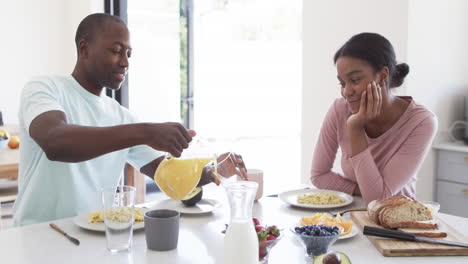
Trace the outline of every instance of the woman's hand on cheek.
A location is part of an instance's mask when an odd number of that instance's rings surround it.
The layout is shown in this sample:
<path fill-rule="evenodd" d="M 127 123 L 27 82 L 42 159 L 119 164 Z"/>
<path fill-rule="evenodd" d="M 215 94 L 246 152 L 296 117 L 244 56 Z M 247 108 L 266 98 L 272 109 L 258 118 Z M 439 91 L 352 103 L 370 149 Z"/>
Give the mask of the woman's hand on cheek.
<path fill-rule="evenodd" d="M 348 119 L 347 124 L 350 128 L 361 129 L 369 122 L 380 116 L 382 107 L 382 102 L 381 87 L 374 82 L 367 85 L 366 90 L 362 92 L 361 97 L 360 105 L 358 113 L 351 115 Z"/>
<path fill-rule="evenodd" d="M 347 123 L 348 127 L 358 129 L 363 128 L 366 123 L 367 103 L 367 90 L 364 90 L 361 94 L 359 111 L 355 114 L 352 115 L 348 118 Z"/>

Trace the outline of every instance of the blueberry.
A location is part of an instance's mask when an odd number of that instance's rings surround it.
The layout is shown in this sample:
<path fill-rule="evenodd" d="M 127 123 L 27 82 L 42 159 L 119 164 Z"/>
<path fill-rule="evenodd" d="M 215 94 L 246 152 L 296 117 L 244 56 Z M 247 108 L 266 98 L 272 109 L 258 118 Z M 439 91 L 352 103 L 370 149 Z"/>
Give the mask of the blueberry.
<path fill-rule="evenodd" d="M 338 232 L 334 230 L 332 233 L 332 235 L 337 235 L 338 233 Z"/>
<path fill-rule="evenodd" d="M 305 232 L 303 232 L 300 234 L 306 236 L 308 234 Z"/>
<path fill-rule="evenodd" d="M 294 229 L 296 233 L 301 233 L 301 228 L 299 227 L 295 227 Z"/>

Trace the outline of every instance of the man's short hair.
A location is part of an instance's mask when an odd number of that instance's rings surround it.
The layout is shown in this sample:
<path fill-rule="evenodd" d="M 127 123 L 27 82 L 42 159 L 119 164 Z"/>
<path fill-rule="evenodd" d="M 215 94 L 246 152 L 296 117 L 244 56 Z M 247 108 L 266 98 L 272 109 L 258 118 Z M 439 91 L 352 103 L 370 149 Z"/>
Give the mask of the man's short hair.
<path fill-rule="evenodd" d="M 83 39 L 87 41 L 92 41 L 97 31 L 106 23 L 113 22 L 125 24 L 125 22 L 119 17 L 108 14 L 102 13 L 97 13 L 86 16 L 80 23 L 77 29 L 75 39 L 75 43 L 78 49 L 79 42 Z"/>

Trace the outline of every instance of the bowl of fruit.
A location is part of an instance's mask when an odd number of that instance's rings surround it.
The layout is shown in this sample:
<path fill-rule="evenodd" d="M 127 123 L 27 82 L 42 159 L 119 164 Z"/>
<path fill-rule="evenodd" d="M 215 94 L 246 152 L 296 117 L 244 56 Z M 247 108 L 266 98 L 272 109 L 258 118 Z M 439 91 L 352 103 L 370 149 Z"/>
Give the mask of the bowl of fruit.
<path fill-rule="evenodd" d="M 253 218 L 253 220 L 257 234 L 259 243 L 259 261 L 264 264 L 268 263 L 268 259 L 270 250 L 282 239 L 283 235 L 280 229 L 278 229 L 276 225 L 268 226 L 262 226 L 257 218 Z"/>
<path fill-rule="evenodd" d="M 309 225 L 291 228 L 291 231 L 301 243 L 303 245 L 306 252 L 306 257 L 314 258 L 322 254 L 327 253 L 331 245 L 337 240 L 340 235 L 339 228 L 338 226 L 326 226 L 321 224 L 319 225 Z"/>
<path fill-rule="evenodd" d="M 257 218 L 253 218 L 253 225 L 257 233 L 258 240 L 259 244 L 259 263 L 263 264 L 267 264 L 270 251 L 283 237 L 282 231 L 277 226 L 273 225 L 269 226 L 265 225 L 261 225 L 259 220 Z M 221 232 L 225 234 L 228 226 L 226 223 L 226 229 Z"/>

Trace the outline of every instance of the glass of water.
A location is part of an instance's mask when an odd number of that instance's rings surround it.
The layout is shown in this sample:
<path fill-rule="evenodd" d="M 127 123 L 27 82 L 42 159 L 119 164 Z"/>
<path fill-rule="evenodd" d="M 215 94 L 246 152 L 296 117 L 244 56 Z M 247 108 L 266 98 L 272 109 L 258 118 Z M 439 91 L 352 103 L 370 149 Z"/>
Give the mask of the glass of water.
<path fill-rule="evenodd" d="M 107 243 L 107 247 L 110 252 L 115 253 L 123 251 L 130 251 L 132 246 L 133 230 L 134 217 L 135 187 L 123 185 L 125 186 L 116 186 L 103 188 L 102 193 L 103 211 Z"/>

